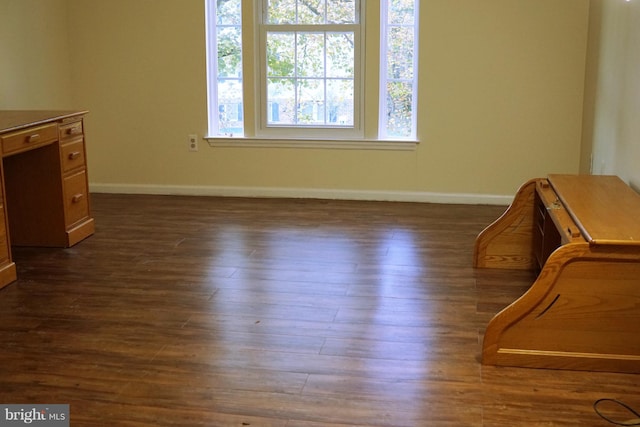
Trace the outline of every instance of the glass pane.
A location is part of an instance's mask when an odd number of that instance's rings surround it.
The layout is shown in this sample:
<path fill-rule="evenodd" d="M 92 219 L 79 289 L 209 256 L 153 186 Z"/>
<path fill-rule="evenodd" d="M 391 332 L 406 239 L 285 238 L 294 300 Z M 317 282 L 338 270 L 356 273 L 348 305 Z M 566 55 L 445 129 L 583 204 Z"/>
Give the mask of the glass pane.
<path fill-rule="evenodd" d="M 324 101 L 325 97 L 324 88 L 324 80 L 316 79 L 302 79 L 298 81 L 298 115 L 297 120 L 298 124 L 324 124 L 325 120 L 324 115 Z"/>
<path fill-rule="evenodd" d="M 270 77 L 290 77 L 294 76 L 295 70 L 295 33 L 287 33 L 267 32 L 267 75 Z"/>
<path fill-rule="evenodd" d="M 298 33 L 297 38 L 297 64 L 298 62 L 297 72 L 298 76 L 307 77 L 324 77 L 324 34 L 320 33 Z"/>
<path fill-rule="evenodd" d="M 345 79 L 341 80 L 327 80 L 327 124 L 339 126 L 354 126 L 354 118 L 353 114 L 354 108 L 354 81 Z"/>
<path fill-rule="evenodd" d="M 295 89 L 294 80 L 290 79 L 269 79 L 267 90 L 267 123 L 271 125 L 274 124 L 295 124 Z"/>
<path fill-rule="evenodd" d="M 315 24 L 325 24 L 325 4 L 324 0 L 298 0 L 298 16 L 297 23 L 310 25 Z"/>
<path fill-rule="evenodd" d="M 242 62 L 241 39 L 241 30 L 237 27 L 219 27 L 217 30 L 217 48 L 218 70 L 218 76 L 223 77 L 242 77 Z"/>
<path fill-rule="evenodd" d="M 356 23 L 357 19 L 356 14 L 357 0 L 269 0 L 268 4 L 266 24 L 290 24 L 313 25 L 319 25 L 327 23 L 336 24 L 349 24 Z"/>
<path fill-rule="evenodd" d="M 328 33 L 326 37 L 326 59 L 327 77 L 354 77 L 354 33 Z"/>
<path fill-rule="evenodd" d="M 269 0 L 268 2 L 266 22 L 268 24 L 296 24 L 296 0 Z"/>
<path fill-rule="evenodd" d="M 412 128 L 412 84 L 400 82 L 391 82 L 387 84 L 387 130 L 388 136 L 407 137 L 411 136 Z"/>
<path fill-rule="evenodd" d="M 387 70 L 389 79 L 413 79 L 413 69 L 414 61 L 413 54 L 414 34 L 413 27 L 392 27 L 390 30 L 387 49 Z"/>
<path fill-rule="evenodd" d="M 356 22 L 356 1 L 332 0 L 327 0 L 327 23 L 351 24 Z"/>
<path fill-rule="evenodd" d="M 388 22 L 392 24 L 403 24 L 414 25 L 414 4 L 415 0 L 391 0 L 389 6 L 389 11 Z"/>
<path fill-rule="evenodd" d="M 218 120 L 219 134 L 230 135 L 228 136 L 238 135 L 242 135 L 243 131 L 243 108 L 242 85 L 242 81 L 238 79 L 218 79 L 217 103 L 218 113 Z"/>
<path fill-rule="evenodd" d="M 216 11 L 217 23 L 219 25 L 241 25 L 241 0 L 228 0 L 224 1 L 216 1 L 217 7 Z"/>

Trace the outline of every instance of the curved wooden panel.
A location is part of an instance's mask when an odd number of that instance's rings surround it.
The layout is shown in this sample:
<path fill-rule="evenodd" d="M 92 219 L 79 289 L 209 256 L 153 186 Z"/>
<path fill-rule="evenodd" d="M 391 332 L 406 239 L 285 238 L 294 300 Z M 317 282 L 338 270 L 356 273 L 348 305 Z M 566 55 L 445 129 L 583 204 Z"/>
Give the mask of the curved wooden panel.
<path fill-rule="evenodd" d="M 585 242 L 565 245 L 559 248 L 550 256 L 537 279 L 524 295 L 495 316 L 488 325 L 483 342 L 483 363 L 512 366 L 640 373 L 640 265 L 640 252 L 624 246 L 596 247 Z"/>
<path fill-rule="evenodd" d="M 533 244 L 532 240 L 534 223 L 533 216 L 536 183 L 539 179 L 531 179 L 521 186 L 515 196 L 513 202 L 507 209 L 504 214 L 481 232 L 476 239 L 474 250 L 474 267 L 485 268 L 524 269 L 534 269 L 535 261 L 533 254 Z"/>

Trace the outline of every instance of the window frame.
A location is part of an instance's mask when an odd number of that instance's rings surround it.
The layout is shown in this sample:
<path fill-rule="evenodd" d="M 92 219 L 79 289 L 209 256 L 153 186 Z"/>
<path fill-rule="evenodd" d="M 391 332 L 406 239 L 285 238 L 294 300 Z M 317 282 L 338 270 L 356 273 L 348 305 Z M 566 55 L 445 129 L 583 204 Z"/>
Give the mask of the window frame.
<path fill-rule="evenodd" d="M 207 101 L 208 135 L 222 137 L 235 137 L 232 133 L 228 135 L 222 135 L 220 132 L 220 123 L 219 114 L 213 112 L 219 112 L 221 105 L 219 104 L 218 89 L 219 74 L 218 63 L 218 56 L 217 52 L 218 42 L 217 31 L 219 27 L 217 23 L 217 13 L 215 5 L 215 0 L 205 0 L 206 40 Z M 243 88 L 242 93 L 242 109 L 243 125 L 246 112 L 244 108 L 244 71 L 239 79 L 233 79 L 229 78 L 228 80 L 239 80 Z M 242 43 L 240 47 L 241 51 L 242 62 L 244 65 L 244 46 Z M 242 22 L 238 26 L 242 32 L 243 26 Z M 223 25 L 230 27 L 233 25 Z"/>
<path fill-rule="evenodd" d="M 413 29 L 413 47 L 412 54 L 413 62 L 412 95 L 412 112 L 410 134 L 405 137 L 394 136 L 394 139 L 409 140 L 413 140 L 417 139 L 418 88 L 419 82 L 418 76 L 419 32 L 419 0 L 414 0 L 413 4 L 414 8 L 413 12 L 414 20 L 412 25 Z M 389 5 L 387 1 L 381 0 L 380 5 L 380 24 L 379 28 L 380 36 L 379 85 L 380 83 L 379 94 L 384 94 L 388 83 L 394 79 L 388 79 L 388 63 L 385 58 L 388 56 L 389 38 L 389 28 L 394 27 L 409 27 L 409 24 L 389 24 Z M 379 101 L 378 138 L 382 140 L 388 140 L 388 117 L 387 112 L 388 106 L 386 102 Z"/>
<path fill-rule="evenodd" d="M 354 128 L 278 127 L 272 132 L 264 132 L 266 121 L 266 43 L 261 26 L 265 12 L 264 6 L 267 0 L 242 0 L 243 104 L 244 134 L 219 135 L 212 119 L 213 106 L 217 108 L 217 72 L 217 46 L 214 35 L 216 26 L 211 9 L 215 7 L 215 0 L 205 0 L 207 12 L 207 69 L 209 134 L 205 139 L 213 146 L 256 146 L 329 148 L 403 150 L 413 150 L 419 142 L 417 138 L 417 105 L 419 21 L 418 16 L 419 0 L 414 0 L 414 28 L 415 32 L 413 65 L 414 69 L 413 83 L 412 116 L 413 124 L 410 137 L 389 137 L 383 133 L 383 115 L 387 104 L 380 98 L 387 81 L 383 77 L 386 46 L 382 49 L 383 36 L 384 0 L 380 3 L 366 0 L 360 0 L 359 16 L 362 29 L 359 34 L 361 49 L 354 59 L 360 83 L 356 102 L 360 102 L 361 108 L 354 118 Z M 381 20 L 377 39 L 366 36 L 365 21 L 375 22 L 377 17 Z M 369 84 L 374 79 L 375 84 Z M 374 27 L 371 32 L 376 33 Z"/>
<path fill-rule="evenodd" d="M 255 15 L 256 39 L 254 49 L 257 53 L 258 63 L 256 67 L 258 71 L 255 75 L 259 109 L 257 109 L 255 119 L 255 137 L 262 138 L 313 139 L 321 138 L 346 139 L 362 139 L 364 135 L 364 78 L 363 57 L 365 49 L 365 39 L 363 35 L 365 28 L 364 18 L 366 10 L 366 0 L 356 0 L 356 24 L 326 24 L 322 25 L 286 24 L 279 25 L 266 23 L 268 0 L 258 0 L 260 10 Z M 353 126 L 282 125 L 268 125 L 267 94 L 268 86 L 266 49 L 267 43 L 267 32 L 275 30 L 282 27 L 279 31 L 302 32 L 316 32 L 320 33 L 341 32 L 352 30 L 354 34 L 354 121 Z"/>

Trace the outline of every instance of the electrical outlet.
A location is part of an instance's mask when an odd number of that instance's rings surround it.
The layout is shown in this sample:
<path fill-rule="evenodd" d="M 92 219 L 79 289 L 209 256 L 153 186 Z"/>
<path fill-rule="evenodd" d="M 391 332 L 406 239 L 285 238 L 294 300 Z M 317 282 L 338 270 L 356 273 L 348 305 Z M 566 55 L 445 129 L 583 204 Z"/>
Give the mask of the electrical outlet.
<path fill-rule="evenodd" d="M 188 136 L 189 150 L 190 151 L 194 151 L 192 152 L 198 151 L 198 136 L 195 134 L 191 134 Z"/>

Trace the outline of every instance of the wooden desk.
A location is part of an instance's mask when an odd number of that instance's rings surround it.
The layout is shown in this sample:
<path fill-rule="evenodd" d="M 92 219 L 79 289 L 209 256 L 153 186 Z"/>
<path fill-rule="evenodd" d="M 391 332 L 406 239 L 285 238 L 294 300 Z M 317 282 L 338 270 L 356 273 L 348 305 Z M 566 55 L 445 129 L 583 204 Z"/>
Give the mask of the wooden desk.
<path fill-rule="evenodd" d="M 531 367 L 640 373 L 640 196 L 616 176 L 602 176 L 551 175 L 545 179 L 533 179 L 522 185 L 506 212 L 478 236 L 475 243 L 474 266 L 480 268 L 532 269 L 538 273 L 537 278 L 526 293 L 495 316 L 488 325 L 484 338 L 482 360 L 485 364 Z"/>
<path fill-rule="evenodd" d="M 83 117 L 86 111 L 0 111 L 0 137 L 2 160 L 0 169 L 2 181 L 0 196 L 0 288 L 16 280 L 16 268 L 11 256 L 11 245 L 61 247 L 69 247 L 94 233 L 94 221 L 90 214 Z"/>

